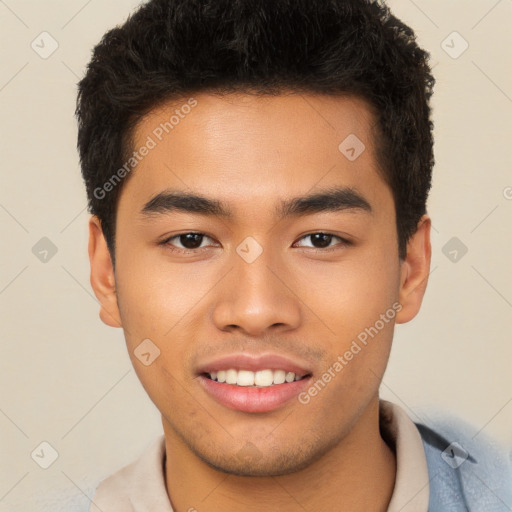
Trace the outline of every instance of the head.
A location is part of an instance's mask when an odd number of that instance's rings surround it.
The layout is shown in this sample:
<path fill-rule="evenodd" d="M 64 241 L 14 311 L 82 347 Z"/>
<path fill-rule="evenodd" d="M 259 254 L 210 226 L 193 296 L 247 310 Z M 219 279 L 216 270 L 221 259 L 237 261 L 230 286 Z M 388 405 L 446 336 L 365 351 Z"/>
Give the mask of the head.
<path fill-rule="evenodd" d="M 109 325 L 123 327 L 131 359 L 144 387 L 162 414 L 165 433 L 213 467 L 240 474 L 279 475 L 303 467 L 341 441 L 375 398 L 388 358 L 395 323 L 409 321 L 419 311 L 430 263 L 429 220 L 425 213 L 433 160 L 429 101 L 433 84 L 425 52 L 417 46 L 412 30 L 396 19 L 382 3 L 363 0 L 333 0 L 326 2 L 157 0 L 146 3 L 122 25 L 108 32 L 97 46 L 79 89 L 77 112 L 79 124 L 78 145 L 90 212 L 91 283 L 101 303 L 101 319 Z M 206 364 L 234 352 L 251 355 L 273 353 L 288 356 L 305 368 L 311 386 L 330 371 L 329 385 L 269 412 L 243 412 L 224 406 L 207 394 L 201 382 Z M 261 455 L 249 470 L 237 455 L 250 439 Z M 138 346 L 142 346 L 154 355 L 146 366 L 137 355 Z M 332 367 L 349 350 L 352 354 L 339 371 Z M 270 434 L 271 428 L 287 415 L 291 418 Z"/>

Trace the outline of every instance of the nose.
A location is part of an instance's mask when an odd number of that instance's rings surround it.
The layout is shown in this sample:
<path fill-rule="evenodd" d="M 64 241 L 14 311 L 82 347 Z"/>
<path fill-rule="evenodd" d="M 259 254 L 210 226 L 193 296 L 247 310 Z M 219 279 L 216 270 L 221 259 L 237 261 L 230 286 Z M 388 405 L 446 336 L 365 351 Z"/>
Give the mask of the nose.
<path fill-rule="evenodd" d="M 232 262 L 233 268 L 220 283 L 219 299 L 216 303 L 213 314 L 213 320 L 217 328 L 224 331 L 240 331 L 248 336 L 260 336 L 270 332 L 283 331 L 296 329 L 300 325 L 301 319 L 301 312 L 300 301 L 293 291 L 293 284 L 290 275 L 268 258 L 268 251 L 264 251 L 256 260 L 249 263 L 235 254 Z"/>

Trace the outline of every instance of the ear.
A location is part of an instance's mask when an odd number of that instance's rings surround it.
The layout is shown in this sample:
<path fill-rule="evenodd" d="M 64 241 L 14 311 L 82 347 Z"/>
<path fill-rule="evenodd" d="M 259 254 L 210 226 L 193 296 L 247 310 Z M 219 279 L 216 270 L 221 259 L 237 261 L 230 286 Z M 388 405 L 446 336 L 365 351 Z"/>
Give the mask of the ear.
<path fill-rule="evenodd" d="M 92 216 L 89 222 L 89 238 L 88 251 L 91 269 L 90 282 L 94 292 L 100 303 L 100 319 L 107 325 L 113 327 L 122 327 L 116 292 L 114 271 L 109 251 L 101 226 L 101 220 L 96 216 Z"/>
<path fill-rule="evenodd" d="M 430 241 L 431 221 L 428 215 L 424 215 L 418 223 L 417 230 L 411 237 L 407 245 L 407 253 L 406 257 L 401 264 L 401 269 L 399 301 L 403 308 L 397 314 L 396 319 L 396 323 L 406 323 L 416 316 L 419 311 L 427 285 L 430 270 L 431 254 L 431 245 Z"/>

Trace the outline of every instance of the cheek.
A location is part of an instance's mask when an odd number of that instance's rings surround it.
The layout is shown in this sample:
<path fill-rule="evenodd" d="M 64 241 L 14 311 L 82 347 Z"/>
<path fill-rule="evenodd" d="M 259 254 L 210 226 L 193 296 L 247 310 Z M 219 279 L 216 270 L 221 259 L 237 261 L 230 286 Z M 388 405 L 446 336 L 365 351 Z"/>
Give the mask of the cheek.
<path fill-rule="evenodd" d="M 312 262 L 294 269 L 294 275 L 289 276 L 295 283 L 297 295 L 306 303 L 308 307 L 322 321 L 325 337 L 340 340 L 351 339 L 366 327 L 373 325 L 398 299 L 400 271 L 398 262 L 389 257 L 384 250 L 377 249 L 373 251 L 355 251 L 339 262 L 328 263 L 322 262 Z"/>
<path fill-rule="evenodd" d="M 309 388 L 299 397 L 312 422 L 318 421 L 312 418 L 321 418 L 322 429 L 336 433 L 339 429 L 339 425 L 350 423 L 358 412 L 362 412 L 371 399 L 378 393 L 380 383 L 388 362 L 393 334 L 394 318 L 396 311 L 392 306 L 381 311 L 377 315 L 369 314 L 366 310 L 362 313 L 357 310 L 352 314 L 347 310 L 343 315 L 344 321 L 340 320 L 336 325 L 336 339 L 331 345 L 321 369 L 314 377 Z"/>
<path fill-rule="evenodd" d="M 208 292 L 216 276 L 213 266 L 209 267 L 196 263 L 176 265 L 166 260 L 159 251 L 140 251 L 139 254 L 126 255 L 118 261 L 117 281 L 118 299 L 123 325 L 132 336 L 154 337 L 166 341 L 178 333 L 189 316 Z"/>

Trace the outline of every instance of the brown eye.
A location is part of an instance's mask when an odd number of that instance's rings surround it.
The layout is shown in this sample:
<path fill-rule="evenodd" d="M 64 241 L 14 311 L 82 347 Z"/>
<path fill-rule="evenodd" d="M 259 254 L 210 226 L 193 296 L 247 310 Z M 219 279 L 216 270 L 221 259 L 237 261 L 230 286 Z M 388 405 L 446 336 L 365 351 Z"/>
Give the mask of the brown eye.
<path fill-rule="evenodd" d="M 203 233 L 188 232 L 175 235 L 161 242 L 161 245 L 165 246 L 171 250 L 179 252 L 195 251 L 201 249 L 206 246 L 202 244 L 205 239 L 213 240 Z"/>
<path fill-rule="evenodd" d="M 324 248 L 329 246 L 332 240 L 333 236 L 328 234 L 322 233 L 317 233 L 310 235 L 312 243 L 316 247 Z"/>
<path fill-rule="evenodd" d="M 309 238 L 311 242 L 311 245 L 298 244 L 301 247 L 309 247 L 317 249 L 327 249 L 334 248 L 338 246 L 350 245 L 350 242 L 338 236 L 329 233 L 319 232 L 316 233 L 312 233 L 304 236 L 299 240 L 305 240 Z M 335 238 L 342 243 L 331 244 Z"/>
<path fill-rule="evenodd" d="M 183 246 L 184 248 L 189 249 L 195 249 L 199 248 L 204 237 L 204 235 L 197 233 L 189 233 L 183 234 L 178 236 L 179 241 Z"/>

